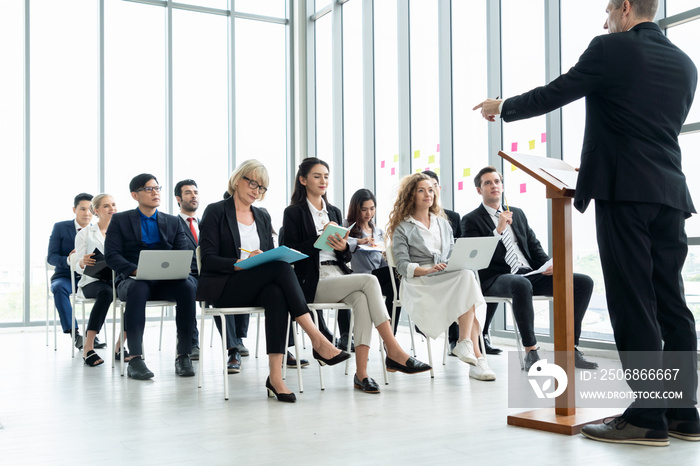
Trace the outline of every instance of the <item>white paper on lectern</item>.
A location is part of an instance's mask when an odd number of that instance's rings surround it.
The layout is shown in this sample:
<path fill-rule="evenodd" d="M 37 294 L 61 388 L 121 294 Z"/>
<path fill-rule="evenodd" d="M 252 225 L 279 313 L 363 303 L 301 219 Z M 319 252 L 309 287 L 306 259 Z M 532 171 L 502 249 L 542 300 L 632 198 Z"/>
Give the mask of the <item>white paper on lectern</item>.
<path fill-rule="evenodd" d="M 570 188 L 575 189 L 577 181 L 578 172 L 573 170 L 563 170 L 551 168 L 542 168 L 542 170 L 560 181 Z"/>

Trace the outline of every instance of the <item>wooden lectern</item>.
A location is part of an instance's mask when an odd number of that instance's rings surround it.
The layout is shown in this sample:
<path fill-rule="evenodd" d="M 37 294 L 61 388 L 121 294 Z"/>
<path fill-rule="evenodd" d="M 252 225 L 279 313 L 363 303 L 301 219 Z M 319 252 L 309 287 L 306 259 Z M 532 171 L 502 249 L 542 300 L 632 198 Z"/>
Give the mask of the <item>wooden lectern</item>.
<path fill-rule="evenodd" d="M 583 425 L 601 421 L 600 411 L 596 409 L 576 409 L 575 403 L 573 280 L 572 231 L 572 201 L 575 189 L 551 174 L 559 172 L 575 172 L 575 169 L 561 160 L 522 154 L 509 154 L 499 151 L 500 156 L 545 185 L 547 198 L 552 200 L 553 276 L 553 296 L 554 316 L 553 327 L 555 363 L 564 369 L 568 378 L 567 390 L 555 400 L 555 408 L 535 410 L 508 416 L 508 424 L 518 426 L 571 435 L 579 433 Z"/>

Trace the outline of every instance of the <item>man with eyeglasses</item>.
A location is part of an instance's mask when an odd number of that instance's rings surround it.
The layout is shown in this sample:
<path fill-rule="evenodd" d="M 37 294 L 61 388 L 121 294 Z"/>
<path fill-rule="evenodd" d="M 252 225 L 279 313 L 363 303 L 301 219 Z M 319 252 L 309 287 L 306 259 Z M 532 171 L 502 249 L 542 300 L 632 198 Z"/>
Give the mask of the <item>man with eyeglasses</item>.
<path fill-rule="evenodd" d="M 195 307 L 196 286 L 192 280 L 133 280 L 128 277 L 137 275 L 137 266 L 141 250 L 189 250 L 184 231 L 178 218 L 158 211 L 161 189 L 155 176 L 141 173 L 132 179 L 129 186 L 132 198 L 139 203 L 136 209 L 114 214 L 105 237 L 105 256 L 107 264 L 118 274 L 115 285 L 119 299 L 126 302 L 125 329 L 132 358 L 129 362 L 127 376 L 143 381 L 155 376 L 146 366 L 142 358 L 142 345 L 145 322 L 145 305 L 147 300 L 176 300 L 176 323 L 178 339 L 175 371 L 178 376 L 186 377 L 195 375 L 190 358 Z"/>

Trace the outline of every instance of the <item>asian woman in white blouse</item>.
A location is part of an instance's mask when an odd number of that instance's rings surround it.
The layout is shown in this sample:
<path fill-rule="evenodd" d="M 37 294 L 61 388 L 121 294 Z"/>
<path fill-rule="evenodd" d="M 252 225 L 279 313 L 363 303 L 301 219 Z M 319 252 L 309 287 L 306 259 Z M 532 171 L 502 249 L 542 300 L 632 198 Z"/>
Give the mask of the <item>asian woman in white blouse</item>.
<path fill-rule="evenodd" d="M 430 275 L 444 270 L 454 243 L 452 229 L 438 201 L 438 193 L 434 190 L 431 178 L 421 172 L 402 178 L 394 206 L 390 216 L 387 230 L 398 272 L 403 278 L 400 294 L 401 303 L 421 331 L 431 338 L 436 338 L 456 320 L 459 325 L 459 340 L 452 353 L 470 365 L 470 377 L 480 380 L 495 380 L 495 374 L 488 366 L 485 359 L 479 349 L 478 340 L 480 325 L 479 321 L 483 321 L 485 310 L 483 295 L 472 271 L 467 270 Z M 477 319 L 476 310 L 478 306 L 481 318 Z"/>

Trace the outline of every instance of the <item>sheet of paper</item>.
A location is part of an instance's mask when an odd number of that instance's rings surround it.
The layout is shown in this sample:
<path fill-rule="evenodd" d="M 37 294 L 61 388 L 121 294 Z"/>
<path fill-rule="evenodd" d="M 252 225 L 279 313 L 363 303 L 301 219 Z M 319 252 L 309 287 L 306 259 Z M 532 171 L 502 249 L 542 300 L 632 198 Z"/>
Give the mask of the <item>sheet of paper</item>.
<path fill-rule="evenodd" d="M 575 190 L 578 175 L 578 171 L 568 170 L 562 170 L 550 168 L 543 168 L 543 172 L 544 171 L 560 181 L 570 188 Z"/>
<path fill-rule="evenodd" d="M 385 247 L 383 243 L 378 243 L 374 246 L 370 246 L 365 244 L 357 246 L 359 247 L 357 248 L 363 250 L 368 251 L 374 251 L 383 252 L 385 251 Z"/>
<path fill-rule="evenodd" d="M 536 270 L 523 275 L 523 276 L 527 276 L 536 274 L 544 272 L 546 269 L 553 265 L 553 259 L 550 259 L 538 269 Z"/>

